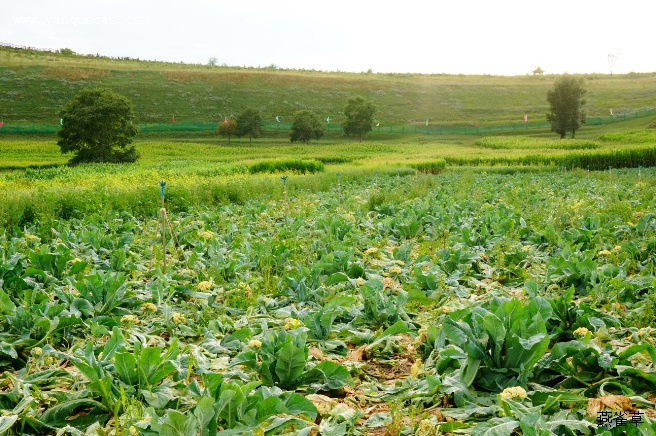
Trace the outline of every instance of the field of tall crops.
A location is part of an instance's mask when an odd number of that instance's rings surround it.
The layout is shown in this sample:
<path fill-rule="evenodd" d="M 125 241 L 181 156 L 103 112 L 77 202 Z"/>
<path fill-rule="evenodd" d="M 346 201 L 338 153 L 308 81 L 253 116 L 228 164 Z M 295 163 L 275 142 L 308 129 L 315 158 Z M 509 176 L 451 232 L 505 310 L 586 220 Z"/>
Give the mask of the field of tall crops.
<path fill-rule="evenodd" d="M 228 163 L 215 166 L 215 175 L 200 174 L 209 167 L 164 165 L 130 185 L 130 171 L 107 166 L 101 179 L 94 167 L 35 170 L 5 176 L 4 183 L 30 190 L 32 215 L 21 212 L 21 222 L 4 222 L 0 254 L 0 434 L 132 435 L 351 435 L 470 434 L 477 435 L 656 434 L 656 347 L 656 227 L 654 170 L 646 168 L 610 171 L 498 169 L 480 170 L 444 168 L 442 161 L 425 167 L 440 174 L 418 175 L 409 166 L 377 171 L 355 167 L 337 177 L 335 171 L 290 175 L 283 185 L 281 173 L 249 175 L 247 165 Z M 166 179 L 165 213 L 160 211 L 159 178 Z M 70 203 L 65 214 L 64 203 L 49 200 L 56 194 Z M 222 191 L 226 201 L 204 201 Z M 122 185 L 131 186 L 129 192 L 114 192 Z"/>

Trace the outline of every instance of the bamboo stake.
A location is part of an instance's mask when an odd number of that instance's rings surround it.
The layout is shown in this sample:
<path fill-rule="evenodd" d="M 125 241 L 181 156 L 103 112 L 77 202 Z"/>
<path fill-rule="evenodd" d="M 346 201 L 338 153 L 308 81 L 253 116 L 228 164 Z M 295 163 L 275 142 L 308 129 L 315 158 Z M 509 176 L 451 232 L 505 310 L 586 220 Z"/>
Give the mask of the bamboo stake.
<path fill-rule="evenodd" d="M 338 189 L 338 203 L 341 204 L 341 173 L 337 173 Z"/>
<path fill-rule="evenodd" d="M 160 193 L 162 205 L 160 209 L 160 218 L 162 238 L 162 252 L 163 268 L 163 272 L 166 273 L 167 264 L 166 257 L 166 224 L 167 216 L 166 218 L 165 199 L 165 190 L 166 184 L 164 181 L 160 181 Z"/>
<path fill-rule="evenodd" d="M 286 182 L 288 178 L 288 176 L 284 176 L 280 178 L 283 182 L 283 184 L 284 192 L 283 190 L 284 195 L 284 199 L 286 212 L 286 217 L 288 221 L 289 215 L 289 204 L 287 190 Z"/>

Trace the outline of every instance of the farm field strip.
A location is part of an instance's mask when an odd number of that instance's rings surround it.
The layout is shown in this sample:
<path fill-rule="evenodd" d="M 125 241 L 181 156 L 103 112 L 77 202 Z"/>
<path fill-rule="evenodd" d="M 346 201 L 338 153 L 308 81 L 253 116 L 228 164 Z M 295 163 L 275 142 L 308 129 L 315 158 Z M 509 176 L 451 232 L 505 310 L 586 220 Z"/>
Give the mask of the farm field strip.
<path fill-rule="evenodd" d="M 590 153 L 620 150 L 649 148 L 656 146 L 656 130 L 637 129 L 605 132 L 598 130 L 593 134 L 583 134 L 584 139 L 570 140 L 560 140 L 553 137 L 525 136 L 485 136 L 441 142 L 434 137 L 422 136 L 384 140 L 375 139 L 360 143 L 335 138 L 316 141 L 310 146 L 291 144 L 287 138 L 264 138 L 249 146 L 247 140 L 233 138 L 231 146 L 227 144 L 225 138 L 199 137 L 181 138 L 177 140 L 145 138 L 134 141 L 141 156 L 140 163 L 154 164 L 175 160 L 203 160 L 209 162 L 244 162 L 268 159 L 295 158 L 329 160 L 337 157 L 362 164 L 377 164 L 402 163 L 436 158 L 473 159 L 517 158 L 533 155 L 562 156 L 573 151 Z M 0 138 L 0 168 L 25 168 L 30 166 L 64 165 L 71 156 L 61 154 L 55 139 L 40 138 L 28 140 L 18 137 Z"/>

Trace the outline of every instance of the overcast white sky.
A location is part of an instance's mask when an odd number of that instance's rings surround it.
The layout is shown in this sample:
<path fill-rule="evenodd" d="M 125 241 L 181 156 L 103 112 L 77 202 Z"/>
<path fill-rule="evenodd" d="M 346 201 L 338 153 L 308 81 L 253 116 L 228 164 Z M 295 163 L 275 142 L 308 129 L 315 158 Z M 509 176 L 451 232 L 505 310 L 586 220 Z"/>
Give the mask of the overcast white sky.
<path fill-rule="evenodd" d="M 655 0 L 476 0 L 390 1 L 334 0 L 330 1 L 292 0 L 183 0 L 179 1 L 125 0 L 24 0 L 3 2 L 0 6 L 0 42 L 54 49 L 66 47 L 76 52 L 191 63 L 207 63 L 210 57 L 216 57 L 219 64 L 239 66 L 265 66 L 273 64 L 283 68 L 353 71 L 485 74 L 504 75 L 526 74 L 540 65 L 547 73 L 609 73 L 608 55 L 619 53 L 614 68 L 615 73 L 656 71 Z"/>

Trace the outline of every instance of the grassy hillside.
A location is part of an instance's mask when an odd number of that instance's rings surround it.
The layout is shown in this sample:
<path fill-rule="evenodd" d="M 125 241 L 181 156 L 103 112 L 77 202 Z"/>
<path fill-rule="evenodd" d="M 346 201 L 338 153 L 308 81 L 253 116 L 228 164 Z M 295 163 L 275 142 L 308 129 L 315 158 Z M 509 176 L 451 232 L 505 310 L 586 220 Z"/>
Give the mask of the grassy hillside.
<path fill-rule="evenodd" d="M 384 125 L 423 124 L 427 118 L 437 126 L 509 123 L 520 122 L 525 113 L 530 119 L 543 121 L 547 109 L 546 94 L 556 76 L 485 76 L 348 73 L 205 66 L 73 56 L 0 47 L 0 118 L 7 123 L 28 123 L 57 124 L 59 108 L 80 89 L 91 86 L 104 86 L 127 96 L 133 101 L 140 123 L 167 123 L 173 114 L 179 122 L 213 122 L 249 107 L 259 108 L 267 120 L 272 121 L 277 114 L 282 121 L 289 121 L 296 110 L 309 107 L 335 123 L 340 123 L 342 109 L 348 98 L 357 95 L 373 101 L 378 107 L 377 119 Z M 656 106 L 656 73 L 619 75 L 586 75 L 588 110 L 590 116 L 608 115 L 610 107 L 617 113 Z"/>

